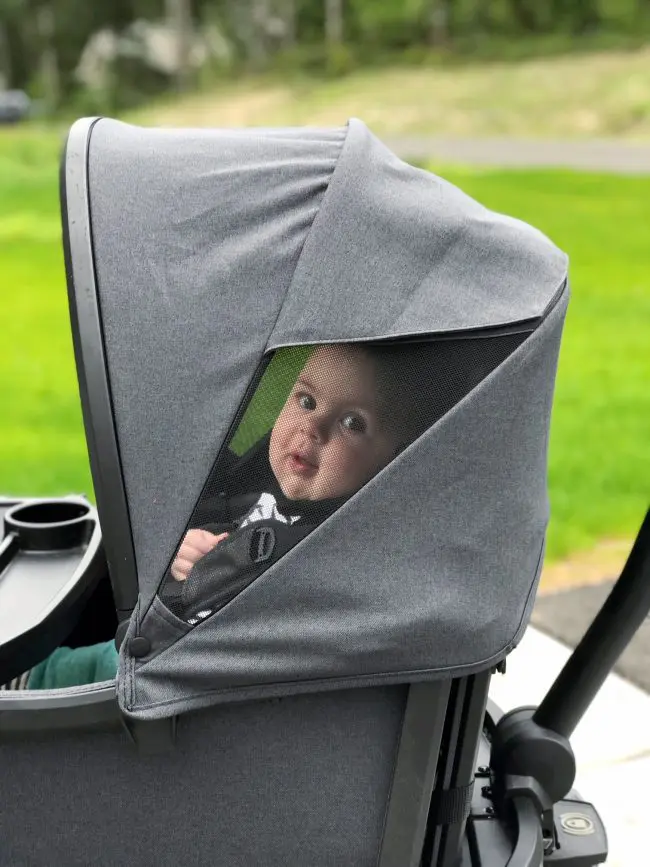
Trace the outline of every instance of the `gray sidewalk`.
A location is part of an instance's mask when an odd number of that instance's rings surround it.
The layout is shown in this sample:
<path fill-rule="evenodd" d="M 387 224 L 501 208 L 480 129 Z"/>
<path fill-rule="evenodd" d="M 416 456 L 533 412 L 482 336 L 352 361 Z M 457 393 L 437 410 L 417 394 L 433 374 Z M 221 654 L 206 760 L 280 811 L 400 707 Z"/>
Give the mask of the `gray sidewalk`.
<path fill-rule="evenodd" d="M 402 158 L 408 160 L 429 160 L 451 163 L 497 167 L 517 168 L 526 167 L 549 167 L 643 175 L 650 174 L 650 142 L 630 143 L 615 139 L 571 140 L 563 141 L 501 138 L 479 139 L 461 139 L 428 137 L 386 136 L 385 141 Z"/>

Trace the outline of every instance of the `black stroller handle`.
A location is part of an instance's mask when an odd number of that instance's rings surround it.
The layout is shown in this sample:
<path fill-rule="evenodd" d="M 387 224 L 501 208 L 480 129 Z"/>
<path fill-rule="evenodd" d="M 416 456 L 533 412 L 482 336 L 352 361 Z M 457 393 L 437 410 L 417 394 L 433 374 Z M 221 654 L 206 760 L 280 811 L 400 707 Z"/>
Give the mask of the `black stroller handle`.
<path fill-rule="evenodd" d="M 618 659 L 650 612 L 650 512 L 649 508 L 620 576 L 603 606 L 535 712 L 534 721 L 539 725 L 567 737 L 571 735 Z"/>
<path fill-rule="evenodd" d="M 621 654 L 647 616 L 650 606 L 650 509 L 646 515 L 622 572 L 605 603 L 537 709 L 524 707 L 513 710 L 501 717 L 492 735 L 490 761 L 493 797 L 501 810 L 509 809 L 514 816 L 516 827 L 516 846 L 506 867 L 541 867 L 545 859 L 555 851 L 558 820 L 554 807 L 569 796 L 575 779 L 576 764 L 569 738 Z M 581 856 L 585 865 L 600 864 L 606 856 L 606 837 L 596 814 L 585 819 L 593 824 L 594 833 Z M 579 801 L 581 816 L 593 809 L 587 804 Z"/>

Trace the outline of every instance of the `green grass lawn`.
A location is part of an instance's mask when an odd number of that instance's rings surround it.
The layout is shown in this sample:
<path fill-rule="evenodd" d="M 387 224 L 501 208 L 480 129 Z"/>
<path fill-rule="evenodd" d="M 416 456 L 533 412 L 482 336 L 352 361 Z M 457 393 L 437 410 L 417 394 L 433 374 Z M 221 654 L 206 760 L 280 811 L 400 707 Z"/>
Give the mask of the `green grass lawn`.
<path fill-rule="evenodd" d="M 650 317 L 650 179 L 580 174 L 555 171 L 467 171 L 455 168 L 440 172 L 488 206 L 517 216 L 538 226 L 570 254 L 573 294 L 561 357 L 552 427 L 550 481 L 553 517 L 548 541 L 552 559 L 591 545 L 603 538 L 632 535 L 647 505 L 650 474 L 650 358 L 648 328 Z M 0 406 L 0 492 L 26 495 L 92 491 L 78 397 L 69 327 L 58 212 L 58 137 L 31 131 L 0 136 Z"/>
<path fill-rule="evenodd" d="M 10 132 L 0 137 L 0 330 L 2 345 L 0 359 L 0 493 L 45 494 L 72 491 L 91 493 L 92 489 L 83 432 L 72 350 L 63 264 L 58 198 L 58 151 L 61 144 L 56 136 L 30 132 L 21 134 Z"/>
<path fill-rule="evenodd" d="M 446 170 L 444 175 L 489 207 L 517 216 L 540 228 L 569 255 L 572 293 L 561 350 L 550 441 L 550 488 L 552 519 L 549 534 L 549 557 L 554 558 L 589 547 L 601 539 L 634 534 L 650 502 L 650 246 L 647 235 L 650 224 L 650 177 L 635 178 L 552 171 L 493 171 L 477 173 Z"/>

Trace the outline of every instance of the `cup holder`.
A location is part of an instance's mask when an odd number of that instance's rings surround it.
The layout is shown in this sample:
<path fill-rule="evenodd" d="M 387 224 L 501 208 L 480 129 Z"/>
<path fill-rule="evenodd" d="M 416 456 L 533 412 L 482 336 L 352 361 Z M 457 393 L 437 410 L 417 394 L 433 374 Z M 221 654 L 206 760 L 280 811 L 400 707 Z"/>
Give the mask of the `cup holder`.
<path fill-rule="evenodd" d="M 78 547 L 88 541 L 90 527 L 88 519 L 91 511 L 90 506 L 81 502 L 62 500 L 47 500 L 18 505 L 8 510 L 4 516 L 5 535 L 14 534 L 21 549 L 27 551 L 43 551 L 64 550 Z"/>

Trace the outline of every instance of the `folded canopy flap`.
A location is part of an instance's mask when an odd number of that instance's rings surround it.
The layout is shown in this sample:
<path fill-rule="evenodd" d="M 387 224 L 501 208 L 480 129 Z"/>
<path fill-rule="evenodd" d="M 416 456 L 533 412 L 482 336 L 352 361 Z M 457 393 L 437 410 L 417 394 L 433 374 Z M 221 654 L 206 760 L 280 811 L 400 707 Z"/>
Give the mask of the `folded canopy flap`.
<path fill-rule="evenodd" d="M 125 712 L 143 717 L 160 717 L 219 701 L 328 688 L 470 673 L 494 664 L 517 643 L 527 620 L 541 564 L 548 513 L 546 482 L 548 430 L 558 351 L 568 296 L 566 289 L 540 326 L 497 368 L 429 430 L 391 462 L 331 516 L 215 614 L 191 629 L 178 621 L 158 602 L 136 613 L 121 651 L 118 683 L 120 702 Z M 151 641 L 152 653 L 135 660 L 129 649 L 136 633 Z"/>
<path fill-rule="evenodd" d="M 541 317 L 559 291 L 566 276 L 567 258 L 541 232 L 516 219 L 492 212 L 443 179 L 402 162 L 359 121 L 353 119 L 333 177 L 311 230 L 269 342 L 271 347 L 328 340 L 352 340 L 493 327 Z"/>

